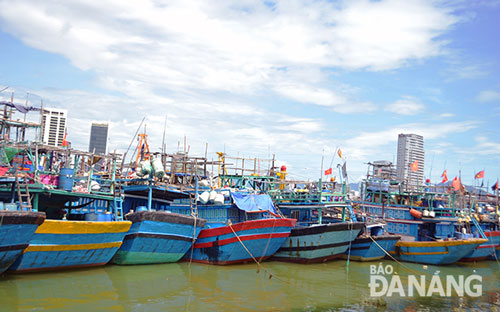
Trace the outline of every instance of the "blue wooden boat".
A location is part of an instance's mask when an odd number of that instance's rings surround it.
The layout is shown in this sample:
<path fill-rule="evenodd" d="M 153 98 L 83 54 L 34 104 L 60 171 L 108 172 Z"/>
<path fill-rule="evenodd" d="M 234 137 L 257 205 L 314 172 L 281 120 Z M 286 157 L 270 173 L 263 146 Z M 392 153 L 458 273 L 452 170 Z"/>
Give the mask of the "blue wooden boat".
<path fill-rule="evenodd" d="M 394 252 L 396 244 L 402 236 L 389 234 L 384 232 L 382 224 L 371 224 L 366 226 L 362 232 L 351 244 L 348 250 L 344 253 L 343 258 L 348 258 L 355 261 L 374 261 L 379 260 L 387 256 L 387 253 Z"/>
<path fill-rule="evenodd" d="M 397 259 L 401 261 L 436 265 L 451 264 L 460 260 L 479 246 L 487 241 L 486 239 L 474 238 L 470 239 L 457 239 L 437 241 L 399 241 L 396 245 L 395 251 L 390 253 Z"/>
<path fill-rule="evenodd" d="M 148 180 L 148 184 L 136 185 L 127 185 L 123 187 L 124 196 L 123 209 L 126 219 L 133 223 L 129 231 L 125 237 L 124 242 L 117 254 L 113 257 L 112 262 L 118 264 L 146 264 L 176 262 L 180 260 L 192 245 L 205 224 L 206 220 L 188 215 L 173 213 L 168 209 L 171 202 L 176 198 L 189 198 L 189 194 L 172 187 L 153 185 Z"/>
<path fill-rule="evenodd" d="M 269 196 L 264 194 L 253 194 L 219 189 L 218 193 L 221 201 L 217 203 L 213 202 L 197 203 L 196 207 L 199 217 L 207 220 L 206 225 L 201 231 L 192 249 L 186 253 L 185 260 L 196 262 L 221 265 L 243 263 L 253 261 L 253 259 L 264 260 L 273 255 L 280 247 L 288 236 L 296 221 L 295 219 L 283 218 L 279 217 Z M 168 208 L 173 212 L 187 215 L 191 214 L 191 205 L 189 199 L 176 199 Z"/>
<path fill-rule="evenodd" d="M 250 262 L 254 259 L 261 261 L 265 260 L 272 256 L 282 245 L 284 240 L 290 235 L 290 231 L 295 224 L 295 219 L 279 218 L 251 220 L 229 225 L 212 228 L 206 228 L 201 231 L 196 242 L 193 247 L 192 254 L 189 251 L 186 255 L 186 259 L 190 259 L 194 262 L 223 265 L 230 264 L 245 263 Z"/>
<path fill-rule="evenodd" d="M 207 220 L 163 211 L 140 211 L 125 215 L 126 219 L 132 222 L 132 226 L 125 237 L 123 244 L 113 258 L 112 262 L 118 264 L 144 264 L 159 263 L 176 262 L 181 259 L 195 241 Z"/>
<path fill-rule="evenodd" d="M 108 222 L 86 221 L 45 220 L 43 224 L 39 226 L 34 235 L 29 242 L 29 246 L 25 249 L 23 253 L 8 270 L 14 272 L 27 272 L 53 270 L 87 267 L 104 265 L 109 262 L 121 245 L 126 233 L 130 227 L 131 222 L 127 221 L 114 221 Z"/>
<path fill-rule="evenodd" d="M 437 265 L 454 263 L 471 253 L 480 245 L 488 241 L 486 239 L 474 238 L 463 238 L 456 228 L 458 217 L 455 205 L 456 194 L 452 192 L 441 192 L 437 187 L 427 186 L 421 189 L 412 189 L 406 192 L 406 187 L 402 181 L 374 177 L 370 177 L 362 183 L 362 195 L 359 204 L 367 216 L 384 220 L 387 224 L 386 230 L 390 233 L 403 236 L 401 240 L 396 243 L 395 250 L 390 253 L 398 260 L 412 262 Z"/>
<path fill-rule="evenodd" d="M 275 260 L 302 263 L 315 263 L 327 261 L 341 257 L 346 251 L 351 243 L 358 235 L 363 228 L 364 224 L 360 222 L 340 222 L 342 223 L 321 224 L 304 227 L 293 228 L 290 235 L 272 258 Z"/>
<path fill-rule="evenodd" d="M 299 187 L 296 186 L 292 189 L 285 184 L 276 190 L 269 191 L 274 201 L 283 215 L 298 219 L 297 225 L 272 259 L 283 261 L 305 263 L 314 263 L 327 261 L 341 257 L 360 233 L 364 226 L 363 222 L 345 222 L 345 213 L 347 206 L 345 199 L 345 184 L 337 185 L 333 183 L 323 183 L 319 180 L 317 186 L 306 188 L 305 184 Z M 323 216 L 326 210 L 334 210 L 341 209 L 344 217 L 340 219 L 328 219 Z"/>
<path fill-rule="evenodd" d="M 498 254 L 496 254 L 500 249 L 500 231 L 484 231 L 487 241 L 479 246 L 474 250 L 470 253 L 463 257 L 460 261 L 464 262 L 468 262 L 481 261 L 489 259 L 495 259 L 496 255 L 498 259 Z"/>
<path fill-rule="evenodd" d="M 28 246 L 31 239 L 39 225 L 43 223 L 45 219 L 45 214 L 40 212 L 26 211 L 16 211 L 0 210 L 0 273 L 2 273 L 8 269 L 16 260 Z"/>

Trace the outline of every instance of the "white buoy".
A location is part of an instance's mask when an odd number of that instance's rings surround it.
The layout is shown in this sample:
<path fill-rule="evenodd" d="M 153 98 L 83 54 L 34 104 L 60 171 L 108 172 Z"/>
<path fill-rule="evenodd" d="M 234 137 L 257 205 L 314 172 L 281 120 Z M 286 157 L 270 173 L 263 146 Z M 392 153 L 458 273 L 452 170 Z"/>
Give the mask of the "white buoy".
<path fill-rule="evenodd" d="M 224 204 L 224 195 L 222 194 L 217 194 L 215 199 L 214 200 L 214 204 L 216 204 L 220 205 Z"/>
<path fill-rule="evenodd" d="M 430 211 L 429 214 L 430 217 L 433 218 L 435 217 L 435 211 Z"/>
<path fill-rule="evenodd" d="M 209 195 L 209 201 L 214 201 L 216 199 L 217 193 L 216 191 L 212 190 Z"/>
<path fill-rule="evenodd" d="M 205 191 L 200 195 L 199 195 L 198 199 L 202 204 L 206 204 L 209 200 L 209 196 L 210 196 L 209 192 Z"/>

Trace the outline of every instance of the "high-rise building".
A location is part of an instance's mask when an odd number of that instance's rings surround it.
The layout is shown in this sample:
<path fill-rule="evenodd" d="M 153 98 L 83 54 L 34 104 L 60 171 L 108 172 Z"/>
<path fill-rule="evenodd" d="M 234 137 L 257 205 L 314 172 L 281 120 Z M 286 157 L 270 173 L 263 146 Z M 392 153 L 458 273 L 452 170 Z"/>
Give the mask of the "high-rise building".
<path fill-rule="evenodd" d="M 105 154 L 107 145 L 108 125 L 107 123 L 92 123 L 90 136 L 89 147 L 89 152 L 92 152 L 96 154 Z"/>
<path fill-rule="evenodd" d="M 424 179 L 424 165 L 425 157 L 423 136 L 414 134 L 399 134 L 398 139 L 397 166 L 397 178 L 402 181 L 411 189 L 415 189 L 419 186 L 423 185 Z M 416 162 L 417 166 L 414 166 L 415 171 L 411 168 Z"/>
<path fill-rule="evenodd" d="M 66 126 L 67 110 L 63 109 L 49 108 L 44 108 L 42 118 L 42 142 L 47 145 L 54 146 L 62 146 L 66 130 Z"/>

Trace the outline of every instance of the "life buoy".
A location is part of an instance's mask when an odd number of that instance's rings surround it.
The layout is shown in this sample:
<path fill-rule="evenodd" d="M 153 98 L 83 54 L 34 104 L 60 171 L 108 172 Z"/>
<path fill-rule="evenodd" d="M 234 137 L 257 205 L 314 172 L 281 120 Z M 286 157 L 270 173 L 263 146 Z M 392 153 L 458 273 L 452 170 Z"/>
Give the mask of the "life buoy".
<path fill-rule="evenodd" d="M 416 218 L 421 219 L 423 214 L 422 212 L 412 208 L 411 210 L 410 208 L 410 215 L 411 215 Z"/>

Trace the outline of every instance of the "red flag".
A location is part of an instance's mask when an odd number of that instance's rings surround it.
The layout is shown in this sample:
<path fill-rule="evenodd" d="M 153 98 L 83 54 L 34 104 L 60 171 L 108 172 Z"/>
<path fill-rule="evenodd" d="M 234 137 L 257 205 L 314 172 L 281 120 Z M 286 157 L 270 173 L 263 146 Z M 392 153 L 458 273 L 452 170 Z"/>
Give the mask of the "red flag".
<path fill-rule="evenodd" d="M 325 175 L 331 175 L 332 173 L 332 168 L 328 168 L 330 169 L 325 170 Z"/>
<path fill-rule="evenodd" d="M 492 189 L 493 191 L 498 190 L 499 185 L 499 181 L 497 178 L 497 182 L 492 186 Z"/>
<path fill-rule="evenodd" d="M 64 147 L 68 146 L 68 143 L 66 139 L 67 135 L 67 134 L 66 130 L 64 136 L 62 144 L 63 148 Z"/>
<path fill-rule="evenodd" d="M 414 171 L 418 171 L 418 160 L 414 160 L 416 161 L 412 163 L 411 166 L 411 171 L 416 172 Z"/>
<path fill-rule="evenodd" d="M 483 169 L 482 171 L 481 171 L 477 173 L 476 172 L 475 179 L 483 179 L 484 177 L 484 173 L 485 173 Z"/>
<path fill-rule="evenodd" d="M 447 170 L 444 170 L 443 174 L 441 176 L 443 179 L 441 183 L 443 184 L 444 183 L 448 181 L 447 174 Z"/>
<path fill-rule="evenodd" d="M 452 182 L 452 186 L 457 192 L 461 190 L 461 181 L 456 177 L 455 177 Z"/>
<path fill-rule="evenodd" d="M 3 176 L 9 169 L 9 167 L 5 167 L 1 166 L 0 169 L 0 176 Z"/>

